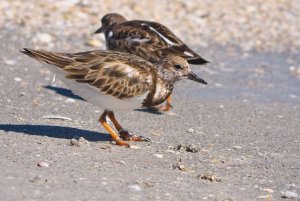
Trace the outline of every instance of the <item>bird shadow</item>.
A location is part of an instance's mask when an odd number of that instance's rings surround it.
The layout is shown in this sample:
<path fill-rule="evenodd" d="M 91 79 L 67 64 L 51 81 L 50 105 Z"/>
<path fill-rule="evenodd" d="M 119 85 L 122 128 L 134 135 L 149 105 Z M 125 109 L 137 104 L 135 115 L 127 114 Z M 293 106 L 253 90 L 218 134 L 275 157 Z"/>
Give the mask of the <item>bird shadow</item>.
<path fill-rule="evenodd" d="M 0 124 L 0 130 L 7 132 L 11 131 L 12 132 L 30 134 L 28 135 L 43 136 L 47 136 L 53 138 L 69 139 L 83 137 L 87 140 L 90 141 L 94 142 L 99 141 L 111 141 L 111 139 L 110 135 L 93 131 L 86 130 L 75 128 L 58 126 L 46 125 L 32 125 L 24 124 L 26 125 L 16 124 Z"/>
<path fill-rule="evenodd" d="M 67 97 L 72 98 L 78 100 L 86 101 L 86 100 L 79 96 L 75 94 L 69 89 L 48 85 L 44 86 L 42 86 L 46 89 L 52 90 L 53 91 L 57 94 Z M 154 108 L 149 108 L 135 109 L 135 111 L 151 113 L 150 114 L 162 115 L 163 113 L 158 110 L 159 109 L 152 107 Z"/>
<path fill-rule="evenodd" d="M 78 100 L 86 101 L 86 100 L 79 96 L 75 94 L 69 89 L 64 88 L 60 87 L 59 87 L 48 85 L 42 87 L 45 87 L 43 88 L 49 89 L 53 91 L 57 94 L 67 97 Z"/>
<path fill-rule="evenodd" d="M 152 108 L 147 108 L 135 109 L 135 111 L 144 112 L 150 113 L 151 114 L 162 115 L 163 113 L 156 108 L 154 107 L 150 107 Z"/>

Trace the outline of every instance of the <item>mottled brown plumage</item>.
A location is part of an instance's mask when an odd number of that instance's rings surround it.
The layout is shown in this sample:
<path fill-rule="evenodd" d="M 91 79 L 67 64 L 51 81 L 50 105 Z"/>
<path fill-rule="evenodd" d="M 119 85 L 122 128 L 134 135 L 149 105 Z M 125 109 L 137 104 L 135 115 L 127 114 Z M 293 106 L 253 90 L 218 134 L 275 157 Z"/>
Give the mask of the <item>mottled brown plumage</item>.
<path fill-rule="evenodd" d="M 70 87 L 73 92 L 81 96 L 86 100 L 103 108 L 105 111 L 99 120 L 115 141 L 120 145 L 129 146 L 128 144 L 121 140 L 119 136 L 115 133 L 106 122 L 106 116 L 109 116 L 123 139 L 141 140 L 142 138 L 136 136 L 132 136 L 120 126 L 116 120 L 112 111 L 122 109 L 132 109 L 146 107 L 151 107 L 162 103 L 172 92 L 174 83 L 181 79 L 186 78 L 205 84 L 206 82 L 194 74 L 191 70 L 186 60 L 180 57 L 170 55 L 165 59 L 153 64 L 140 57 L 127 53 L 112 51 L 91 51 L 75 53 L 56 53 L 40 50 L 33 50 L 25 48 L 21 51 L 30 57 L 59 68 L 51 67 L 50 69 L 63 76 L 63 78 Z"/>
<path fill-rule="evenodd" d="M 120 15 L 115 13 L 105 15 L 102 19 L 102 27 L 98 29 L 95 33 L 104 33 L 106 40 L 107 49 L 119 51 L 126 52 L 137 55 L 151 62 L 157 62 L 164 58 L 168 55 L 176 55 L 184 58 L 191 64 L 204 64 L 208 62 L 199 55 L 192 50 L 170 30 L 162 24 L 155 22 L 148 21 L 136 20 L 127 21 L 124 17 Z"/>
<path fill-rule="evenodd" d="M 106 45 L 108 50 L 112 50 L 130 53 L 137 55 L 153 63 L 158 62 L 171 55 L 179 56 L 187 60 L 191 64 L 199 65 L 209 63 L 206 60 L 192 50 L 168 28 L 161 24 L 156 22 L 137 20 L 128 21 L 122 16 L 115 13 L 105 15 L 102 19 L 102 27 L 98 29 L 95 33 L 104 33 L 106 40 Z M 168 111 L 171 107 L 171 102 L 169 98 L 163 110 Z"/>
<path fill-rule="evenodd" d="M 39 50 L 40 51 L 24 49 L 23 53 L 43 62 L 57 66 L 67 72 L 64 78 L 73 79 L 81 83 L 86 83 L 98 89 L 103 93 L 122 99 L 128 99 L 137 96 L 139 96 L 149 90 L 152 85 L 153 79 L 150 77 L 152 64 L 138 57 L 124 53 L 109 51 L 98 51 L 82 52 L 73 54 L 59 53 L 55 53 Z M 128 75 L 130 72 L 130 78 Z"/>

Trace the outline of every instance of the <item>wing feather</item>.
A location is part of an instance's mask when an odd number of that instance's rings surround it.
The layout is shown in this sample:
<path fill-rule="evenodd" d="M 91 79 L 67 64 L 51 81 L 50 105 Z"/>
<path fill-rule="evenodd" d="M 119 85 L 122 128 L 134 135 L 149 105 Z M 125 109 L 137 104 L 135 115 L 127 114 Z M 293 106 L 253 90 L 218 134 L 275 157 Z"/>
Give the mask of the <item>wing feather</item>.
<path fill-rule="evenodd" d="M 127 52 L 138 55 L 152 62 L 156 62 L 160 60 L 165 56 L 169 54 L 174 54 L 182 57 L 186 59 L 189 63 L 194 64 L 204 64 L 208 62 L 199 55 L 192 50 L 182 41 L 170 30 L 166 27 L 161 24 L 155 22 L 147 21 L 134 20 L 132 21 L 127 21 L 117 26 L 112 30 L 114 36 L 107 38 L 107 45 L 110 50 L 115 50 L 125 52 Z"/>
<path fill-rule="evenodd" d="M 150 90 L 153 84 L 153 75 L 151 69 L 154 69 L 153 64 L 139 57 L 125 53 L 110 51 L 91 51 L 72 54 L 60 53 L 55 53 L 44 51 L 27 49 L 25 48 L 22 52 L 31 57 L 40 61 L 59 67 L 68 74 L 64 77 L 67 79 L 71 79 L 82 83 L 86 83 L 98 89 L 102 92 L 119 98 L 126 99 L 140 96 Z"/>

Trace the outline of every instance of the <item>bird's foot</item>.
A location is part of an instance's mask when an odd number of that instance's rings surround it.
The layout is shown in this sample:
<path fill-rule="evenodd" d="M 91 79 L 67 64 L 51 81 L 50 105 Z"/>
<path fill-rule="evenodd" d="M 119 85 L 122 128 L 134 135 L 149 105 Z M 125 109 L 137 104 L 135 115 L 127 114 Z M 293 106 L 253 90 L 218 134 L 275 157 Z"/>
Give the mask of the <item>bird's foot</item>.
<path fill-rule="evenodd" d="M 122 146 L 128 148 L 131 146 L 126 142 L 121 139 L 116 139 L 116 145 Z"/>
<path fill-rule="evenodd" d="M 150 139 L 142 136 L 133 135 L 131 134 L 126 130 L 123 130 L 119 131 L 119 134 L 122 139 L 126 141 L 143 141 L 150 142 Z"/>
<path fill-rule="evenodd" d="M 170 111 L 173 106 L 171 104 L 167 103 L 165 104 L 167 105 L 157 107 L 157 109 L 156 107 L 157 111 L 161 111 L 166 112 Z"/>
<path fill-rule="evenodd" d="M 171 104 L 171 95 L 167 98 L 166 103 L 164 106 L 160 106 L 156 109 L 159 111 L 164 111 L 165 112 L 170 111 L 173 106 Z"/>

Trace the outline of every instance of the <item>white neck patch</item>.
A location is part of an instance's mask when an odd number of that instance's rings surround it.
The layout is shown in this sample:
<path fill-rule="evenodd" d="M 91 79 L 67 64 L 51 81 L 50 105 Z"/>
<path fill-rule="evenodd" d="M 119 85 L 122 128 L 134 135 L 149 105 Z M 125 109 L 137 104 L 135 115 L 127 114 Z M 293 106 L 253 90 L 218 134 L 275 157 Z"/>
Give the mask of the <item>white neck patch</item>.
<path fill-rule="evenodd" d="M 113 36 L 113 32 L 111 30 L 108 34 L 108 38 L 111 38 Z"/>

